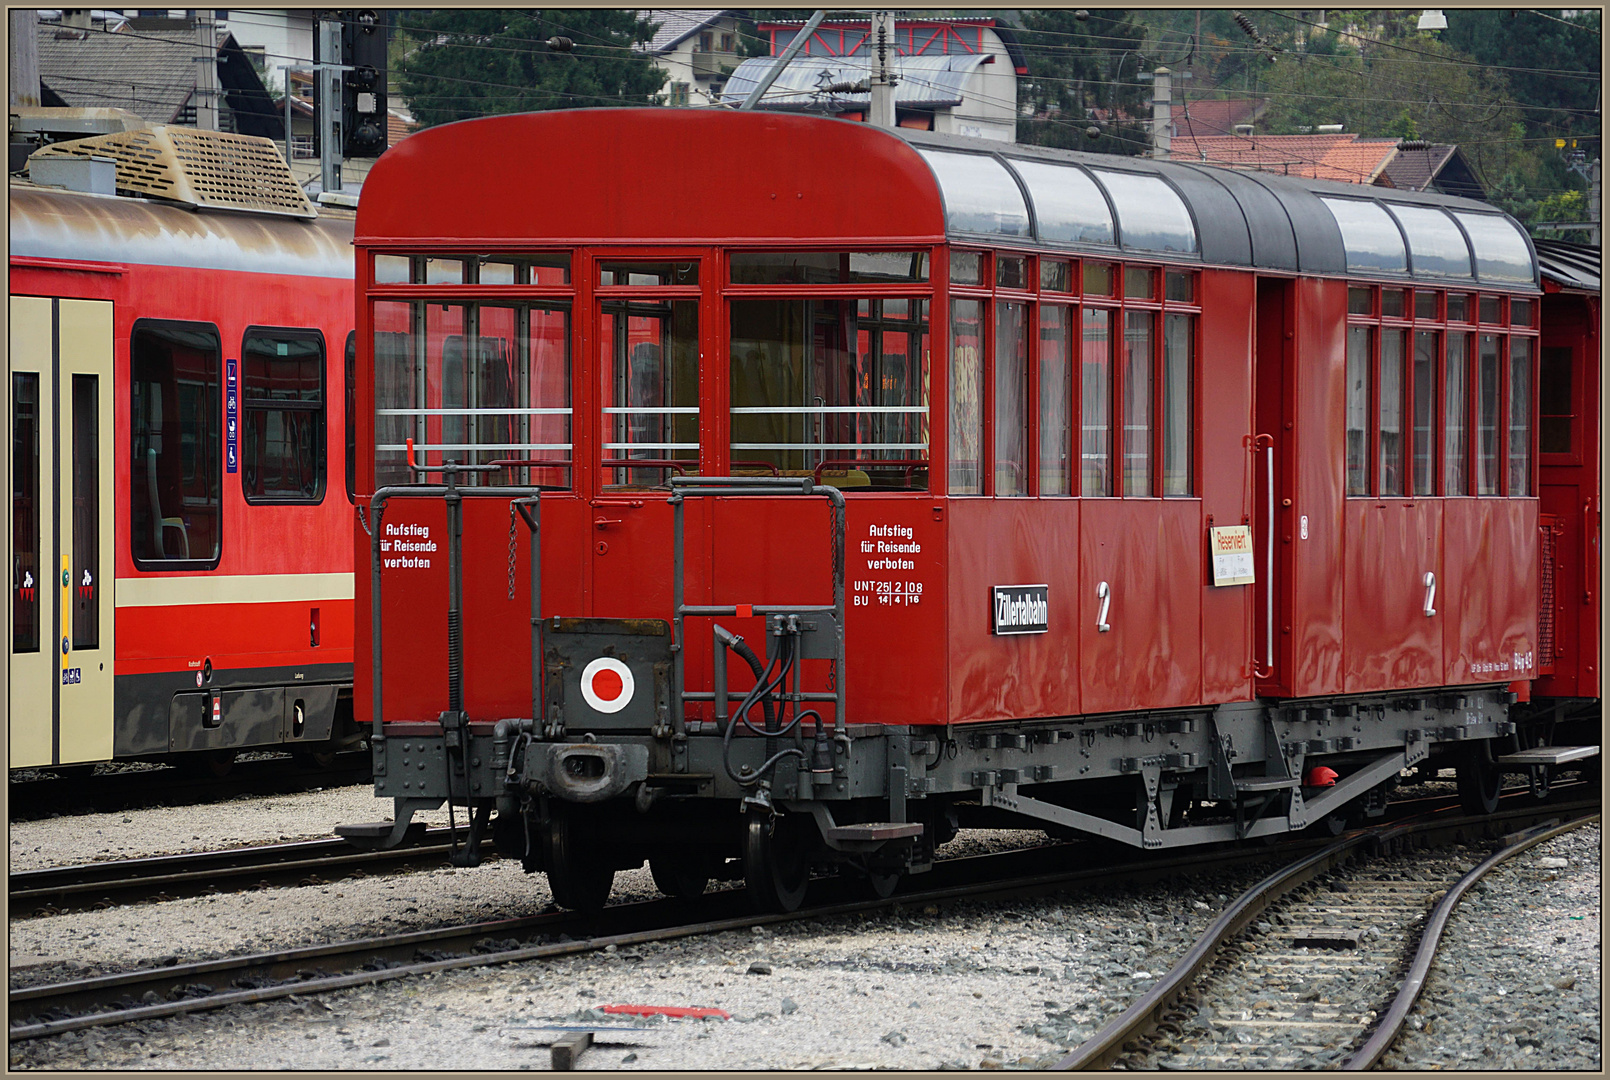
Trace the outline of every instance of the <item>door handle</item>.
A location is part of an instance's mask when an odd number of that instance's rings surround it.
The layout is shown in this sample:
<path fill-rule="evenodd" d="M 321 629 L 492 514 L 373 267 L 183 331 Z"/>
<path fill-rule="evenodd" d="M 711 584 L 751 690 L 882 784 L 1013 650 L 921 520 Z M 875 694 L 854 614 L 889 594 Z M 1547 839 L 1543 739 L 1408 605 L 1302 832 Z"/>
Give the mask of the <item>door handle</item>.
<path fill-rule="evenodd" d="M 1436 589 L 1436 577 L 1434 572 L 1427 571 L 1424 576 L 1423 583 L 1426 589 L 1426 593 L 1423 608 L 1425 616 L 1430 617 L 1437 615 L 1434 605 Z"/>
<path fill-rule="evenodd" d="M 594 519 L 594 526 L 600 530 L 606 529 L 610 525 L 617 524 L 621 524 L 623 519 L 611 519 L 601 516 Z"/>
<path fill-rule="evenodd" d="M 1098 632 L 1104 633 L 1110 631 L 1111 625 L 1107 620 L 1111 599 L 1111 592 L 1108 582 L 1102 580 L 1097 586 L 1097 597 L 1100 603 L 1096 626 Z"/>

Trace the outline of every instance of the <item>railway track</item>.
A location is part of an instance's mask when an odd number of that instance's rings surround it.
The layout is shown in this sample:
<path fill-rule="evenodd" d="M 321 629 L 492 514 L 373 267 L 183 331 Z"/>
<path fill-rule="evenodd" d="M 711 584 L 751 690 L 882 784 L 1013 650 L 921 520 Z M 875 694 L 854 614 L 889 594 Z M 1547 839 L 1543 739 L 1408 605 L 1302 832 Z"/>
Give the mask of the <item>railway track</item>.
<path fill-rule="evenodd" d="M 1423 986 L 1443 928 L 1460 898 L 1482 876 L 1512 855 L 1599 817 L 1596 800 L 1510 808 L 1485 819 L 1407 822 L 1351 835 L 1287 865 L 1240 896 L 1171 970 L 1120 1016 L 1056 1064 L 1057 1069 L 1227 1069 L 1370 1068 L 1394 1042 Z M 1501 835 L 1502 847 L 1474 868 L 1425 853 L 1403 858 L 1413 848 Z"/>
<path fill-rule="evenodd" d="M 115 860 L 10 873 L 8 880 L 8 906 L 11 916 L 45 915 L 145 901 L 160 901 L 235 890 L 292 885 L 321 885 L 347 877 L 440 865 L 450 850 L 449 830 L 416 825 L 402 847 L 385 851 L 359 851 L 341 839 L 314 840 L 125 860 Z M 483 856 L 489 860 L 498 856 L 487 847 Z"/>
<path fill-rule="evenodd" d="M 1084 845 L 1070 844 L 940 862 L 921 884 L 885 900 L 847 899 L 854 883 L 834 878 L 812 884 L 818 902 L 789 915 L 755 915 L 741 888 L 712 893 L 700 899 L 700 921 L 689 923 L 687 903 L 665 900 L 612 906 L 589 920 L 563 912 L 237 957 L 228 957 L 15 989 L 9 994 L 9 1034 L 13 1041 L 47 1037 L 80 1029 L 158 1018 L 297 995 L 307 996 L 453 969 L 537 960 L 765 925 L 866 912 L 896 904 L 914 906 L 962 899 L 1013 898 L 1174 879 L 1200 870 L 1253 866 L 1333 846 L 1329 839 L 1301 838 L 1276 848 L 1241 847 L 1172 857 L 1142 856 L 1129 862 L 1100 864 Z M 1468 838 L 1516 828 L 1516 820 L 1563 813 L 1542 805 L 1485 819 L 1461 819 L 1444 827 L 1449 834 Z"/>

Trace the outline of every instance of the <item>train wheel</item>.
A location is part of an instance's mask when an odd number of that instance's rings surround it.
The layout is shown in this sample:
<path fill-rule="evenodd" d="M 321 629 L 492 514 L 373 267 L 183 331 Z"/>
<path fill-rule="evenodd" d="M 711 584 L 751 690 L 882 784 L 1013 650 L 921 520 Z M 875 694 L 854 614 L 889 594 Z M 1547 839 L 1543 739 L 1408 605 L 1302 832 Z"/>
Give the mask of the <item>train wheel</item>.
<path fill-rule="evenodd" d="M 1462 808 L 1468 813 L 1486 815 L 1493 813 L 1497 808 L 1503 774 L 1493 760 L 1490 740 L 1484 740 L 1462 749 L 1457 766 L 1457 785 Z"/>
<path fill-rule="evenodd" d="M 902 876 L 899 872 L 887 873 L 867 872 L 864 878 L 864 887 L 875 899 L 886 899 L 893 895 Z"/>
<path fill-rule="evenodd" d="M 651 857 L 649 861 L 651 875 L 658 889 L 668 897 L 683 899 L 697 897 L 704 893 L 711 875 L 710 859 L 696 853 L 672 852 Z"/>
<path fill-rule="evenodd" d="M 756 906 L 765 911 L 788 913 L 797 910 L 803 902 L 809 885 L 810 867 L 806 844 L 809 821 L 796 815 L 773 816 L 752 810 L 748 816 L 744 853 L 744 873 L 747 889 Z"/>
<path fill-rule="evenodd" d="M 585 913 L 598 911 L 604 906 L 612 888 L 614 869 L 597 858 L 579 835 L 573 816 L 560 804 L 555 803 L 546 830 L 546 870 L 554 902 L 564 908 Z"/>

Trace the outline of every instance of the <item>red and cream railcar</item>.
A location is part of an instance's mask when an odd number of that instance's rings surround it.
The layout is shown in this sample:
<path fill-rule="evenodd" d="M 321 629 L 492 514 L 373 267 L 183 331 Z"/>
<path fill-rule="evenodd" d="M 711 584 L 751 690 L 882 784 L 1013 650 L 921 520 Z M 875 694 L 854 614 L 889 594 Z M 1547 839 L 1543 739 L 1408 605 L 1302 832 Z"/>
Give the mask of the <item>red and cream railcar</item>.
<path fill-rule="evenodd" d="M 1473 801 L 1490 805 L 1516 736 L 1511 685 L 1536 678 L 1538 519 L 1534 426 L 1540 289 L 1529 239 L 1499 211 L 1465 200 L 903 132 L 795 116 L 611 109 L 502 117 L 421 132 L 376 164 L 359 211 L 358 498 L 375 495 L 360 547 L 359 699 L 373 724 L 378 794 L 399 799 L 395 826 L 349 829 L 354 838 L 400 837 L 413 810 L 451 798 L 529 867 L 546 869 L 562 904 L 601 903 L 614 869 L 649 859 L 665 889 L 692 892 L 731 855 L 763 903 L 796 904 L 812 862 L 846 863 L 881 887 L 925 861 L 961 815 L 999 810 L 1148 847 L 1284 831 L 1371 801 L 1409 765 L 1456 757 Z M 1320 763 L 1343 777 L 1333 789 L 1304 785 Z"/>
<path fill-rule="evenodd" d="M 9 377 L 6 385 L 12 456 L 9 658 L 9 760 L 12 768 L 135 759 L 174 759 L 222 769 L 240 749 L 287 749 L 322 754 L 358 737 L 350 721 L 352 598 L 350 431 L 344 394 L 352 353 L 351 217 L 317 216 L 286 174 L 287 196 L 260 171 L 243 177 L 188 177 L 201 209 L 164 199 L 90 194 L 11 181 L 9 213 Z M 172 141 L 208 142 L 201 157 L 243 156 L 259 171 L 279 161 L 269 141 L 173 130 Z M 161 161 L 176 189 L 182 161 Z"/>

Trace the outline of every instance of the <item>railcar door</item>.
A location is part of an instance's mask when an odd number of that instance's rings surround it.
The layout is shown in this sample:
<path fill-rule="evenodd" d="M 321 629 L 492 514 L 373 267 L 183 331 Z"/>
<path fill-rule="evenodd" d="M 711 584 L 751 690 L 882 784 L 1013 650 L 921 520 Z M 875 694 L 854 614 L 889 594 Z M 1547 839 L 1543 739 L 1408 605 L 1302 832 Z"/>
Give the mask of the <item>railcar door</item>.
<path fill-rule="evenodd" d="M 669 617 L 672 600 L 672 522 L 664 486 L 672 476 L 711 474 L 719 465 L 701 458 L 704 415 L 700 408 L 707 350 L 702 335 L 713 320 L 701 316 L 707 261 L 694 252 L 623 258 L 604 256 L 598 258 L 593 382 L 597 420 L 590 611 L 600 617 Z M 693 581 L 704 580 L 709 551 L 694 539 L 703 535 L 703 508 L 697 500 L 688 506 L 689 600 L 698 595 Z"/>
<path fill-rule="evenodd" d="M 12 496 L 10 509 L 12 601 L 9 619 L 9 746 L 11 767 L 104 760 L 112 755 L 113 620 L 113 460 L 112 304 L 104 301 L 10 297 Z"/>

